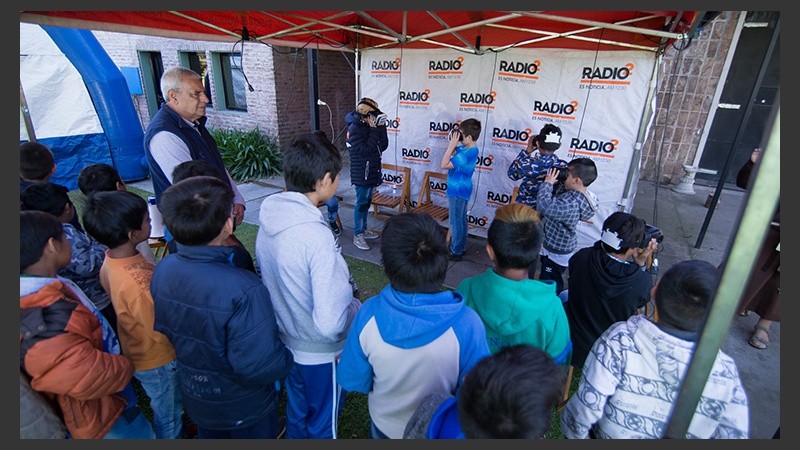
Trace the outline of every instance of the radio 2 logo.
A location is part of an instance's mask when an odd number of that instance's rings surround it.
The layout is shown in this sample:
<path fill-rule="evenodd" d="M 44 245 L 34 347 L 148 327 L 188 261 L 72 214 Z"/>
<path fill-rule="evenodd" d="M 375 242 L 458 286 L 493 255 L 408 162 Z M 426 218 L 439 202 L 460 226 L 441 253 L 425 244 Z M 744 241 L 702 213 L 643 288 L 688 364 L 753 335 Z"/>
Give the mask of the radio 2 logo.
<path fill-rule="evenodd" d="M 538 74 L 541 64 L 541 60 L 534 60 L 533 62 L 511 61 L 501 60 L 499 63 L 497 75 L 498 75 L 498 80 L 516 82 L 535 83 L 538 78 Z"/>
<path fill-rule="evenodd" d="M 510 204 L 511 200 L 511 196 L 510 194 L 495 192 L 488 189 L 486 201 L 487 205 L 494 207 L 498 207 Z"/>
<path fill-rule="evenodd" d="M 453 79 L 460 78 L 463 73 L 462 69 L 464 65 L 464 58 L 461 56 L 451 60 L 428 60 L 428 79 Z"/>
<path fill-rule="evenodd" d="M 565 121 L 571 121 L 575 120 L 575 115 L 578 109 L 579 105 L 578 101 L 573 100 L 567 103 L 551 102 L 545 102 L 536 100 L 533 106 L 532 118 L 539 118 L 544 117 L 550 119 L 559 119 Z"/>
<path fill-rule="evenodd" d="M 479 217 L 471 215 L 467 215 L 467 222 L 469 227 L 475 227 L 486 228 L 489 223 L 489 219 L 487 216 L 483 216 Z"/>
<path fill-rule="evenodd" d="M 426 164 L 430 162 L 430 148 L 426 147 L 425 149 L 407 148 L 403 147 L 401 150 L 402 159 L 405 161 L 420 164 L 418 163 Z"/>
<path fill-rule="evenodd" d="M 400 75 L 401 59 L 399 57 L 392 60 L 378 60 L 372 61 L 371 66 L 371 74 L 379 76 L 394 75 Z"/>
<path fill-rule="evenodd" d="M 494 127 L 491 136 L 493 145 L 498 146 L 505 147 L 526 146 L 530 138 L 532 131 L 529 127 L 523 130 L 509 129 Z"/>
<path fill-rule="evenodd" d="M 614 67 L 609 66 L 603 67 L 583 67 L 581 75 L 580 86 L 581 89 L 616 90 L 626 90 L 631 83 L 630 77 L 633 75 L 634 63 L 628 63 L 622 66 Z"/>
<path fill-rule="evenodd" d="M 459 109 L 462 111 L 478 111 L 482 109 L 487 110 L 496 108 L 492 105 L 496 101 L 497 91 L 493 91 L 489 93 L 471 93 L 461 92 L 459 99 Z"/>
<path fill-rule="evenodd" d="M 573 154 L 577 154 L 591 156 L 597 156 L 608 159 L 612 159 L 615 157 L 614 153 L 617 149 L 619 145 L 619 140 L 615 139 L 611 139 L 606 141 L 594 139 L 587 139 L 571 138 L 570 140 L 568 153 Z"/>
<path fill-rule="evenodd" d="M 491 154 L 484 156 L 479 156 L 477 161 L 476 168 L 478 170 L 493 171 L 492 167 L 494 158 L 495 157 Z"/>
<path fill-rule="evenodd" d="M 428 130 L 429 137 L 436 138 L 446 138 L 453 129 L 457 129 L 460 124 L 460 120 L 456 122 L 429 122 L 429 132 Z"/>
<path fill-rule="evenodd" d="M 431 96 L 430 88 L 423 91 L 399 91 L 399 105 L 406 108 L 426 107 L 430 105 L 429 101 Z"/>
<path fill-rule="evenodd" d="M 384 171 L 382 174 L 382 179 L 383 183 L 393 186 L 400 187 L 405 183 L 404 175 L 401 173 L 397 173 Z"/>

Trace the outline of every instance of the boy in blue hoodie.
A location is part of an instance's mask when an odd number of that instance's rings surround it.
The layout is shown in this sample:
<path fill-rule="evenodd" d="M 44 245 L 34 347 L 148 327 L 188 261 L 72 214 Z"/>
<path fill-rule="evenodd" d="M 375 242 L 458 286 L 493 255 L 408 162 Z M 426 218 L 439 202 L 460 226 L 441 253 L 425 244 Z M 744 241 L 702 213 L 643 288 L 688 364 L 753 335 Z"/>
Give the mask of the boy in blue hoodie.
<path fill-rule="evenodd" d="M 479 316 L 467 306 L 459 293 L 441 289 L 447 271 L 448 253 L 445 231 L 429 214 L 404 213 L 392 217 L 385 224 L 381 241 L 381 253 L 384 270 L 390 282 L 378 295 L 367 300 L 356 315 L 346 341 L 339 365 L 338 382 L 344 389 L 368 394 L 372 438 L 402 438 L 406 424 L 425 396 L 435 392 L 454 395 L 461 384 L 464 374 L 478 361 L 489 354 L 484 327 Z"/>

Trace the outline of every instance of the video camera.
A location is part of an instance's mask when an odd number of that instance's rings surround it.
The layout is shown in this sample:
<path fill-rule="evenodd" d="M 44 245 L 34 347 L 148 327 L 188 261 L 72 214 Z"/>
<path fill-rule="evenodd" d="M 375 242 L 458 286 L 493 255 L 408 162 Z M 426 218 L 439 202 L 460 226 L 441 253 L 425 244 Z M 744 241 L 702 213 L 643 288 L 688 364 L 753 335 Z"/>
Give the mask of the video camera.
<path fill-rule="evenodd" d="M 388 117 L 386 113 L 376 114 L 371 113 L 368 115 L 371 115 L 374 119 L 376 127 L 377 126 L 386 126 L 388 122 Z"/>
<path fill-rule="evenodd" d="M 664 236 L 660 229 L 652 225 L 646 224 L 644 236 L 642 241 L 639 245 L 639 248 L 646 248 L 648 245 L 651 239 L 655 238 L 657 243 L 660 244 L 663 240 Z"/>

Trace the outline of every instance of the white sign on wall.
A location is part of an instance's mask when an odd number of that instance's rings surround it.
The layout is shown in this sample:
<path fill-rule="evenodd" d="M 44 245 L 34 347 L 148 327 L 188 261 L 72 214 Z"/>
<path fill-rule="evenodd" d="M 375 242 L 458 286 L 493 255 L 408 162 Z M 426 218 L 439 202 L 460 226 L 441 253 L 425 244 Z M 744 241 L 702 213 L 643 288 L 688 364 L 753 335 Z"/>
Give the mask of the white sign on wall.
<path fill-rule="evenodd" d="M 484 237 L 497 207 L 512 202 L 511 193 L 520 182 L 508 178 L 507 169 L 518 153 L 524 149 L 528 139 L 549 122 L 559 126 L 563 132 L 562 145 L 555 155 L 567 161 L 580 157 L 590 157 L 598 167 L 598 179 L 588 188 L 598 199 L 600 208 L 594 219 L 579 224 L 579 247 L 589 246 L 599 237 L 602 220 L 619 208 L 634 153 L 634 148 L 655 59 L 652 53 L 640 51 L 592 51 L 557 49 L 514 49 L 477 56 L 452 50 L 411 49 L 368 50 L 362 53 L 359 86 L 360 95 L 375 99 L 389 118 L 389 147 L 383 154 L 383 163 L 411 167 L 411 197 L 416 202 L 425 171 L 447 172 L 440 168 L 441 157 L 447 146 L 447 135 L 453 125 L 469 118 L 479 119 L 483 132 L 478 140 L 479 160 L 473 179 L 473 193 L 469 206 L 468 220 L 471 234 Z M 446 206 L 445 186 L 437 180 L 432 187 L 434 203 Z M 393 183 L 385 183 L 378 190 L 391 189 Z M 632 207 L 631 203 L 621 205 L 627 212 Z"/>

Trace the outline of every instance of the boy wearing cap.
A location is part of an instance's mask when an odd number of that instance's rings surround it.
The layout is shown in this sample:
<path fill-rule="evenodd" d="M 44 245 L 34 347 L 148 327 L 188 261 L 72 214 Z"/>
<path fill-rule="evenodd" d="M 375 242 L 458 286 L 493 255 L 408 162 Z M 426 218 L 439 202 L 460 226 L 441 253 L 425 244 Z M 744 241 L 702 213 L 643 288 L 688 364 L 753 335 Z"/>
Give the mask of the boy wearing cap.
<path fill-rule="evenodd" d="M 355 110 L 348 113 L 345 118 L 348 128 L 346 144 L 349 152 L 350 160 L 351 182 L 355 187 L 356 193 L 356 201 L 354 207 L 354 245 L 361 250 L 369 250 L 370 248 L 366 241 L 378 238 L 378 234 L 369 230 L 367 226 L 367 218 L 373 195 L 374 189 L 382 183 L 381 160 L 381 155 L 388 147 L 388 139 L 385 119 L 379 122 L 378 117 L 383 114 L 378 107 L 378 103 L 372 99 L 364 97 L 360 99 Z"/>
<path fill-rule="evenodd" d="M 525 204 L 535 209 L 537 205 L 537 194 L 547 172 L 552 167 L 562 168 L 566 166 L 566 161 L 562 160 L 555 155 L 555 151 L 560 148 L 562 135 L 560 128 L 551 123 L 544 125 L 539 134 L 530 137 L 526 149 L 522 150 L 508 168 L 507 175 L 512 181 L 523 180 L 519 187 L 516 202 Z"/>

